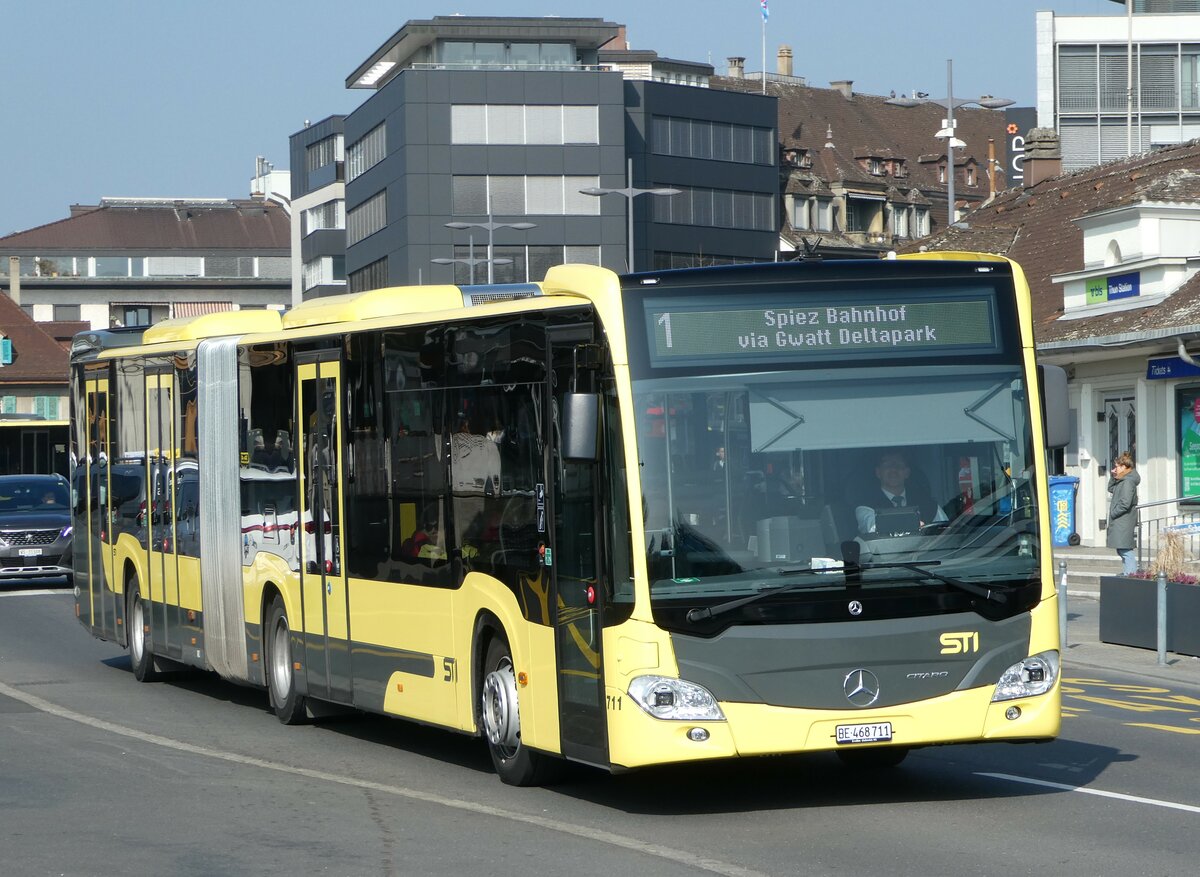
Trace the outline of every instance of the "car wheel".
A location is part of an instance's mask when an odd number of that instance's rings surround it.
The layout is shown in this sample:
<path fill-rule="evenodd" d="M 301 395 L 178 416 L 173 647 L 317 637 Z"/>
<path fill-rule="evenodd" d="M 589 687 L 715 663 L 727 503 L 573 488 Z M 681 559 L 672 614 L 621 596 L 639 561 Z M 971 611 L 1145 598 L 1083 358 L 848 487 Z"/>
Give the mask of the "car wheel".
<path fill-rule="evenodd" d="M 277 596 L 272 600 L 267 613 L 267 624 L 265 628 L 267 663 L 267 682 L 271 707 L 282 724 L 293 725 L 307 720 L 307 698 L 296 691 L 290 627 L 282 597 Z"/>

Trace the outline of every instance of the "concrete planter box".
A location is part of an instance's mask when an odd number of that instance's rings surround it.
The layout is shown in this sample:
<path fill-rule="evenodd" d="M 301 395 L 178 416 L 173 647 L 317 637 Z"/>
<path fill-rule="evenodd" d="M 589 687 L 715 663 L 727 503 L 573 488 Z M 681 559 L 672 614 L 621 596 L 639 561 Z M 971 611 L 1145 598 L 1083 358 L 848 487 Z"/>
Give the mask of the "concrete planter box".
<path fill-rule="evenodd" d="M 1100 582 L 1100 641 L 1148 649 L 1157 649 L 1157 584 L 1155 580 L 1120 576 L 1102 576 Z M 1200 585 L 1168 582 L 1166 587 L 1167 611 L 1167 651 L 1193 656 L 1200 656 Z"/>

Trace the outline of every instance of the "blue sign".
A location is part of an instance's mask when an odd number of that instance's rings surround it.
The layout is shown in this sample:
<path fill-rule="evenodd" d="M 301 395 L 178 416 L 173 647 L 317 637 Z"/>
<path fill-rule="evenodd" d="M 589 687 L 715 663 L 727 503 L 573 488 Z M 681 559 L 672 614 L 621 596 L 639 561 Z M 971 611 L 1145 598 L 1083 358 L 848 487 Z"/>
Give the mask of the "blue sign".
<path fill-rule="evenodd" d="M 1200 367 L 1190 365 L 1178 357 L 1163 357 L 1165 358 L 1152 359 L 1148 360 L 1147 375 L 1147 380 L 1193 377 L 1200 376 Z"/>
<path fill-rule="evenodd" d="M 1107 300 L 1111 301 L 1140 296 L 1140 275 L 1137 271 L 1126 274 L 1111 276 L 1107 279 Z"/>

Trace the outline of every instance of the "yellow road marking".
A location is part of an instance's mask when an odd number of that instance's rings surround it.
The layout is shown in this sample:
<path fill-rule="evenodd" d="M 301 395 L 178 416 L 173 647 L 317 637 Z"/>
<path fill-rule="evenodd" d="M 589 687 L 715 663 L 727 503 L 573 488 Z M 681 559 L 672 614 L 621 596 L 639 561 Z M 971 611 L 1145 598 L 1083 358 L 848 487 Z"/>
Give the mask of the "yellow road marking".
<path fill-rule="evenodd" d="M 1200 735 L 1200 729 L 1196 729 L 1148 723 L 1125 723 L 1129 726 L 1134 727 L 1140 727 L 1182 734 L 1193 735 Z"/>

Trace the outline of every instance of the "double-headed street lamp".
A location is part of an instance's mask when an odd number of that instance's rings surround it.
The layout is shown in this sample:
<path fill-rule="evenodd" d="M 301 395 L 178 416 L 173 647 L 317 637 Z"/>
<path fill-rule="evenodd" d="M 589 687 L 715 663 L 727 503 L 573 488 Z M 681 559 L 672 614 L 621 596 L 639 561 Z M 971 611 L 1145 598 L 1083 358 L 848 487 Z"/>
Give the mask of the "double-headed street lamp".
<path fill-rule="evenodd" d="M 473 235 L 469 237 L 468 258 L 435 258 L 430 261 L 435 264 L 444 265 L 464 264 L 469 266 L 469 285 L 475 285 L 475 265 L 487 263 L 489 267 L 489 283 L 492 264 L 511 264 L 513 260 L 508 258 L 474 258 Z"/>
<path fill-rule="evenodd" d="M 632 185 L 632 159 L 628 159 L 627 164 L 627 186 L 623 188 L 609 188 L 591 187 L 578 190 L 583 194 L 598 196 L 610 194 L 621 194 L 627 199 L 626 209 L 627 215 L 627 266 L 629 273 L 633 273 L 634 235 L 633 199 L 639 195 L 648 194 L 659 196 L 668 196 L 679 194 L 681 190 L 667 187 L 649 188 L 637 188 Z"/>
<path fill-rule="evenodd" d="M 503 260 L 493 259 L 493 238 L 495 229 L 506 228 L 518 230 L 527 230 L 535 228 L 536 224 L 528 222 L 505 223 L 493 221 L 491 214 L 489 212 L 487 222 L 462 222 L 458 221 L 446 223 L 444 227 L 460 230 L 475 228 L 487 229 L 488 234 L 487 259 L 477 261 L 486 262 L 488 266 L 487 275 L 488 284 L 494 283 L 493 264 L 509 264 L 513 261 L 509 259 Z M 473 281 L 473 240 L 472 242 L 472 283 Z"/>
<path fill-rule="evenodd" d="M 932 103 L 943 107 L 948 111 L 942 127 L 934 136 L 947 140 L 947 189 L 948 211 L 947 227 L 956 226 L 954 184 L 955 174 L 954 149 L 966 145 L 954 136 L 955 127 L 954 112 L 955 108 L 974 104 L 987 109 L 998 109 L 1014 104 L 1013 100 L 993 97 L 989 95 L 974 99 L 962 99 L 953 97 L 953 83 L 952 60 L 947 59 L 947 98 L 930 98 L 904 97 L 887 99 L 885 103 L 908 108 L 918 106 L 925 103 Z"/>

